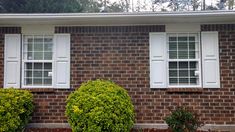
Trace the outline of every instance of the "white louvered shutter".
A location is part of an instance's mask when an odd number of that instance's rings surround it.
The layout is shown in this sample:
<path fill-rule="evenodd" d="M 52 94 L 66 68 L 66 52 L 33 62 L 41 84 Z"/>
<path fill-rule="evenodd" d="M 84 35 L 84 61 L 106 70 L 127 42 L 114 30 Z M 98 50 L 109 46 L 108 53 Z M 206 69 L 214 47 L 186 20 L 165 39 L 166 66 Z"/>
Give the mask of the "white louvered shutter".
<path fill-rule="evenodd" d="M 166 88 L 167 86 L 167 65 L 166 61 L 167 57 L 166 40 L 166 33 L 150 33 L 150 87 L 153 88 Z"/>
<path fill-rule="evenodd" d="M 54 35 L 55 53 L 55 69 L 54 71 L 55 81 L 54 81 L 56 89 L 57 88 L 70 88 L 70 34 L 56 34 Z"/>
<path fill-rule="evenodd" d="M 202 51 L 202 65 L 203 83 L 203 87 L 206 88 L 220 88 L 220 77 L 219 58 L 219 51 L 218 36 L 218 32 L 203 32 L 201 33 Z"/>
<path fill-rule="evenodd" d="M 5 46 L 4 55 L 4 88 L 14 87 L 15 88 L 20 88 L 20 60 L 21 42 L 21 35 L 19 34 L 7 34 L 5 35 L 5 39 L 4 48 Z"/>

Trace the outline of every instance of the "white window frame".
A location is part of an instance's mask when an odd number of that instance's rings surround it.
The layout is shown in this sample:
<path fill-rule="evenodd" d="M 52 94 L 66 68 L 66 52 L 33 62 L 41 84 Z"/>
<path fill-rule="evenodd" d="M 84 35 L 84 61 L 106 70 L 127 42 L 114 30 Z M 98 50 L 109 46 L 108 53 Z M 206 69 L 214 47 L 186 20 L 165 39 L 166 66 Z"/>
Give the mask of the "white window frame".
<path fill-rule="evenodd" d="M 54 71 L 55 69 L 55 46 L 53 34 L 22 34 L 21 39 L 22 37 L 21 42 L 21 61 L 20 59 L 21 63 L 21 88 L 53 88 L 54 86 L 55 77 L 53 73 L 56 71 Z M 52 36 L 53 41 L 52 39 L 53 44 L 52 49 L 52 60 L 24 60 L 24 36 Z M 24 81 L 25 66 L 24 64 L 28 62 L 37 62 L 41 63 L 39 62 L 48 63 L 46 62 L 52 63 L 52 85 L 50 86 L 34 85 L 25 85 L 24 83 L 25 79 Z"/>
<path fill-rule="evenodd" d="M 200 34 L 201 36 L 200 32 L 167 32 L 166 35 L 166 47 L 167 53 L 166 58 L 167 60 L 166 64 L 167 62 L 167 76 L 166 74 L 167 80 L 167 87 L 172 88 L 195 88 L 202 87 L 202 72 L 201 68 L 202 63 L 202 59 L 201 50 L 202 52 L 201 45 L 201 39 Z M 169 54 L 169 45 L 168 41 L 169 34 L 197 34 L 197 37 L 195 37 L 199 40 L 197 40 L 198 44 L 198 59 L 175 59 L 175 61 L 188 61 L 188 62 L 197 60 L 198 62 L 198 70 L 199 74 L 198 78 L 199 77 L 198 81 L 199 81 L 198 85 L 170 85 L 169 80 L 169 61 L 170 63 Z M 171 60 L 173 60 L 172 58 Z"/>

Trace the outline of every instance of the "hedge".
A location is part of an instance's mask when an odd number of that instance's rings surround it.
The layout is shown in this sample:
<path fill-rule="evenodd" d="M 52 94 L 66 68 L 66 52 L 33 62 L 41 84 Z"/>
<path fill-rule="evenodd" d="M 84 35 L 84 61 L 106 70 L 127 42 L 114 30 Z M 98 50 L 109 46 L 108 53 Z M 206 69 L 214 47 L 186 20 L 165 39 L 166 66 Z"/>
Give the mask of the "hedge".
<path fill-rule="evenodd" d="M 0 132 L 4 132 L 9 131 L 7 132 L 21 131 L 23 130 L 25 126 L 28 122 L 30 118 L 30 116 L 33 110 L 33 97 L 31 93 L 29 91 L 16 89 L 11 88 L 9 89 L 0 89 Z"/>

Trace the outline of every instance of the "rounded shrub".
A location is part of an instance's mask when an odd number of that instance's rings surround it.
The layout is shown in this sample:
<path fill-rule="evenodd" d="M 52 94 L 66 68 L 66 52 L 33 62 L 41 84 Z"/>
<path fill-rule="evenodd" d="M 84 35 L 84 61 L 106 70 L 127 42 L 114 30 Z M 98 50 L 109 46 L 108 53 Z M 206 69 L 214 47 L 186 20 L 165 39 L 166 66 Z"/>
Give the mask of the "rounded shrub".
<path fill-rule="evenodd" d="M 100 80 L 96 80 L 94 81 L 90 81 L 83 83 L 79 89 L 69 95 L 68 100 L 67 98 L 66 115 L 68 116 L 68 120 L 71 127 L 74 132 L 129 132 L 132 127 L 134 123 L 134 107 L 128 94 L 126 90 L 114 83 L 110 81 Z"/>
<path fill-rule="evenodd" d="M 28 91 L 24 90 L 14 89 L 10 88 L 12 89 L 0 89 L 0 132 L 9 132 L 22 131 L 27 123 L 29 122 L 30 116 L 33 111 L 33 98 L 32 94 Z"/>

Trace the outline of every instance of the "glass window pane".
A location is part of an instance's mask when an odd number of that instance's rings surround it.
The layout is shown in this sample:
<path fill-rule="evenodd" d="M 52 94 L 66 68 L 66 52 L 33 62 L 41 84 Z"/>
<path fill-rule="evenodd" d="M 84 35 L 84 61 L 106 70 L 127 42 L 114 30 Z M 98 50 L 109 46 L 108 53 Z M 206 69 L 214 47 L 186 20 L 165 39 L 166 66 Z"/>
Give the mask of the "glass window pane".
<path fill-rule="evenodd" d="M 27 51 L 33 51 L 33 45 L 31 44 L 27 44 Z"/>
<path fill-rule="evenodd" d="M 172 77 L 177 77 L 177 70 L 169 70 L 169 76 Z"/>
<path fill-rule="evenodd" d="M 32 71 L 26 71 L 25 73 L 25 77 L 32 77 Z"/>
<path fill-rule="evenodd" d="M 25 69 L 32 69 L 32 63 L 26 63 L 25 65 Z"/>
<path fill-rule="evenodd" d="M 189 83 L 189 79 L 187 78 L 179 78 L 179 83 L 182 84 L 188 84 Z"/>
<path fill-rule="evenodd" d="M 32 52 L 28 52 L 27 58 L 28 60 L 32 60 L 33 59 L 33 55 Z"/>
<path fill-rule="evenodd" d="M 178 83 L 178 78 L 170 78 L 169 81 L 170 84 L 174 84 L 173 85 Z"/>
<path fill-rule="evenodd" d="M 52 60 L 52 52 L 44 52 L 44 60 Z"/>
<path fill-rule="evenodd" d="M 169 50 L 177 50 L 177 42 L 169 42 Z"/>
<path fill-rule="evenodd" d="M 52 63 L 44 63 L 44 68 L 48 70 L 48 69 L 51 70 L 52 68 Z"/>
<path fill-rule="evenodd" d="M 195 50 L 196 49 L 195 46 L 195 42 L 189 42 L 189 49 L 191 50 Z"/>
<path fill-rule="evenodd" d="M 187 37 L 183 36 L 184 37 L 178 37 L 178 41 L 187 41 Z"/>
<path fill-rule="evenodd" d="M 42 79 L 38 79 L 34 78 L 33 80 L 33 84 L 36 85 L 42 85 Z"/>
<path fill-rule="evenodd" d="M 188 51 L 178 51 L 178 58 L 181 59 L 188 59 Z"/>
<path fill-rule="evenodd" d="M 33 77 L 40 78 L 42 78 L 42 71 L 34 71 L 33 73 Z"/>
<path fill-rule="evenodd" d="M 52 42 L 52 38 L 50 37 L 46 38 L 44 40 L 45 43 L 49 43 Z"/>
<path fill-rule="evenodd" d="M 179 62 L 179 69 L 187 69 L 188 67 L 188 62 Z"/>
<path fill-rule="evenodd" d="M 44 51 L 52 51 L 52 44 L 50 42 L 49 44 L 45 44 L 44 47 Z"/>
<path fill-rule="evenodd" d="M 178 50 L 186 50 L 187 51 L 188 50 L 188 46 L 187 42 L 178 42 Z"/>
<path fill-rule="evenodd" d="M 43 45 L 41 44 L 34 44 L 34 51 L 43 51 Z"/>
<path fill-rule="evenodd" d="M 197 83 L 197 78 L 190 78 L 190 84 L 192 84 L 196 85 Z"/>
<path fill-rule="evenodd" d="M 177 62 L 169 62 L 169 68 L 172 69 L 177 69 Z"/>
<path fill-rule="evenodd" d="M 193 67 L 195 70 L 196 66 L 196 62 L 190 62 L 190 66 L 191 70 Z"/>
<path fill-rule="evenodd" d="M 44 79 L 44 84 L 47 85 L 52 85 L 52 79 Z"/>
<path fill-rule="evenodd" d="M 34 63 L 34 69 L 38 69 L 41 70 L 42 68 L 42 63 Z"/>
<path fill-rule="evenodd" d="M 189 76 L 188 72 L 190 71 L 187 70 L 179 70 L 179 77 L 188 77 Z"/>
<path fill-rule="evenodd" d="M 195 70 L 190 70 L 190 77 L 195 77 Z"/>
<path fill-rule="evenodd" d="M 26 78 L 25 81 L 25 85 L 32 85 L 32 78 Z"/>
<path fill-rule="evenodd" d="M 43 52 L 34 52 L 34 60 L 43 60 Z"/>
<path fill-rule="evenodd" d="M 195 37 L 193 36 L 189 36 L 189 41 L 195 41 Z"/>
<path fill-rule="evenodd" d="M 177 41 L 177 37 L 169 37 L 169 41 Z"/>
<path fill-rule="evenodd" d="M 169 51 L 169 58 L 172 59 L 177 59 L 177 51 Z"/>
<path fill-rule="evenodd" d="M 35 36 L 34 41 L 34 43 L 43 43 L 43 36 Z"/>
<path fill-rule="evenodd" d="M 189 51 L 189 59 L 195 59 L 196 57 L 195 51 Z"/>

